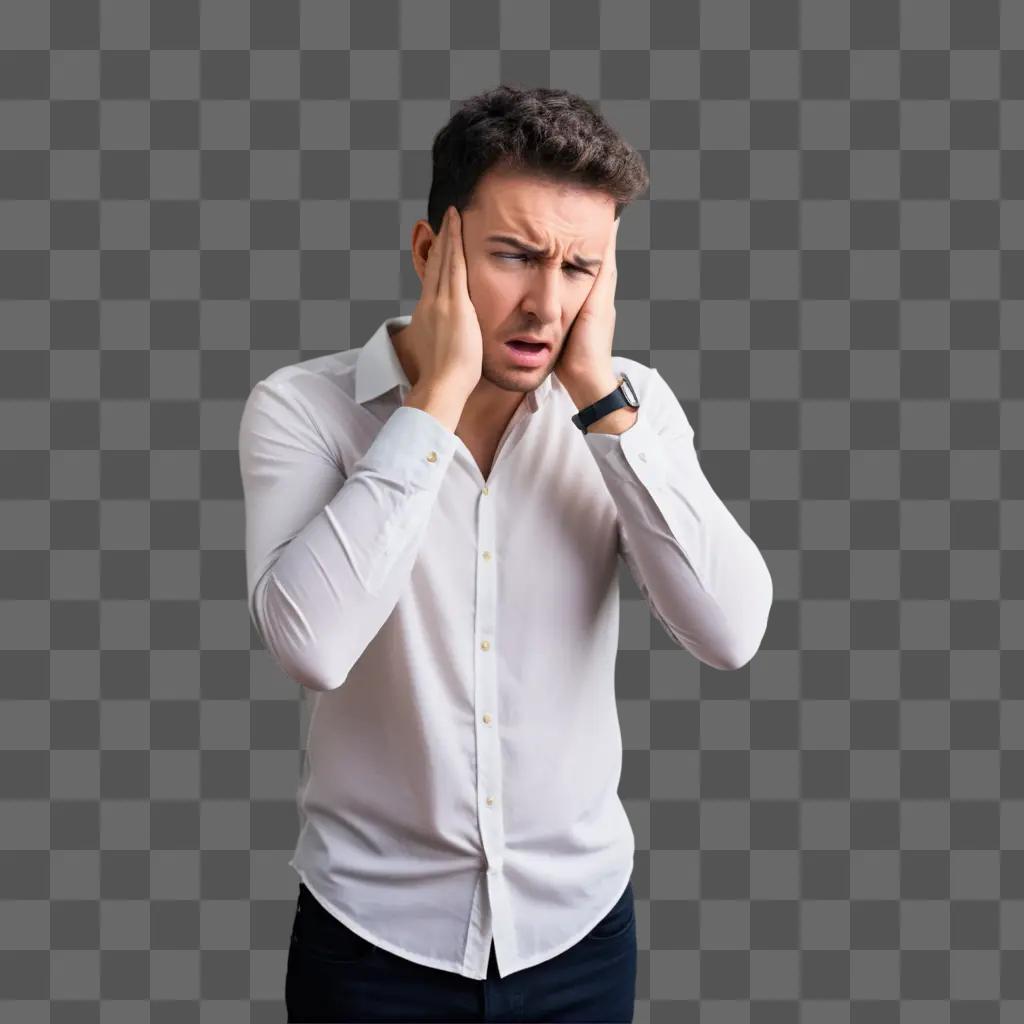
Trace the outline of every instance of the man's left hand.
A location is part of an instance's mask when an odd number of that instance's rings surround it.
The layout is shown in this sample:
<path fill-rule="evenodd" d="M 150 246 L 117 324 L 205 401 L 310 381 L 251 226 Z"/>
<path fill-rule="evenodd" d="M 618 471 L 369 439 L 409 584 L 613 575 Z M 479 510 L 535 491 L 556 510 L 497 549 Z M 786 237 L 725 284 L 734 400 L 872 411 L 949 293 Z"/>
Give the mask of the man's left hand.
<path fill-rule="evenodd" d="M 580 409 L 612 391 L 619 380 L 612 366 L 612 349 L 616 311 L 614 301 L 617 277 L 616 257 L 616 239 L 621 217 L 614 221 L 596 278 L 584 303 L 574 321 L 555 368 L 558 377 Z"/>

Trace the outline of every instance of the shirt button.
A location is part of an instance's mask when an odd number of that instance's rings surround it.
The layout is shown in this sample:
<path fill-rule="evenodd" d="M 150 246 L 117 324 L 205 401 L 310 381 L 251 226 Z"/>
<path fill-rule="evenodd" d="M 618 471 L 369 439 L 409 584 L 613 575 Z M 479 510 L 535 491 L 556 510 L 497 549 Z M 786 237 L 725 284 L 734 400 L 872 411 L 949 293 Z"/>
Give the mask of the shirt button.
<path fill-rule="evenodd" d="M 484 551 L 483 554 L 483 558 L 486 560 L 490 560 L 492 556 L 490 551 Z"/>
<path fill-rule="evenodd" d="M 486 802 L 488 806 L 492 806 L 494 802 L 494 798 L 490 796 L 486 798 Z"/>
<path fill-rule="evenodd" d="M 646 457 L 645 453 L 641 452 L 638 456 L 639 459 L 646 462 Z"/>
<path fill-rule="evenodd" d="M 427 460 L 431 462 L 436 462 L 438 458 L 436 451 L 432 450 L 427 456 Z"/>
<path fill-rule="evenodd" d="M 487 640 L 483 640 L 480 645 L 482 650 L 490 650 L 490 642 Z"/>
<path fill-rule="evenodd" d="M 482 492 L 484 496 L 489 495 L 489 488 L 488 486 L 484 486 L 483 490 Z"/>
<path fill-rule="evenodd" d="M 492 718 L 489 713 L 484 713 L 482 717 L 485 724 L 490 724 Z"/>

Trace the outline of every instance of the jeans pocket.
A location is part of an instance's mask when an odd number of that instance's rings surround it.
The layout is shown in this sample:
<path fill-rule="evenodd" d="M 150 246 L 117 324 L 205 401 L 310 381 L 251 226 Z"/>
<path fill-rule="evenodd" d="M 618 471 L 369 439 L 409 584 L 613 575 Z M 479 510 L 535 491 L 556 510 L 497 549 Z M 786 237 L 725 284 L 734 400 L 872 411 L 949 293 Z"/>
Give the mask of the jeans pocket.
<path fill-rule="evenodd" d="M 602 941 L 618 939 L 628 934 L 635 924 L 635 911 L 631 879 L 625 890 L 617 903 L 608 913 L 591 931 L 588 937 L 593 940 Z"/>

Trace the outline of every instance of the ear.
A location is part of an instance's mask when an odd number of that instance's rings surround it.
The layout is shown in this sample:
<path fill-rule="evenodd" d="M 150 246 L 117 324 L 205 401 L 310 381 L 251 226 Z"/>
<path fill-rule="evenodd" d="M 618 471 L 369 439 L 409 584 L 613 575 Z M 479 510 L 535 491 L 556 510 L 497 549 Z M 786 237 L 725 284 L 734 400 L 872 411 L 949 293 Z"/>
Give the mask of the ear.
<path fill-rule="evenodd" d="M 411 253 L 414 267 L 422 285 L 424 278 L 428 256 L 432 246 L 437 239 L 437 235 L 433 230 L 428 220 L 420 218 L 413 226 L 411 238 Z"/>

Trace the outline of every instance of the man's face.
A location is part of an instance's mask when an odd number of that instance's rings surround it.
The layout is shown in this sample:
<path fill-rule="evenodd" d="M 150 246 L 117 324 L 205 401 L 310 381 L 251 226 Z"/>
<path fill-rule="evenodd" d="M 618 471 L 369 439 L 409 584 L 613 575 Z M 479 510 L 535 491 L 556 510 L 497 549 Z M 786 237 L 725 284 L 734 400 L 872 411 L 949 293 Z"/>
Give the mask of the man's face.
<path fill-rule="evenodd" d="M 483 341 L 482 376 L 503 389 L 525 392 L 535 389 L 556 367 L 568 334 L 598 275 L 598 263 L 603 253 L 614 224 L 614 202 L 603 193 L 558 185 L 525 174 L 493 169 L 480 178 L 470 206 L 463 211 L 462 224 L 469 293 L 480 324 Z M 545 339 L 553 344 L 538 366 L 524 366 L 517 362 L 505 341 L 522 334 Z M 512 243 L 493 239 L 496 234 L 513 237 L 543 255 L 530 255 Z"/>

